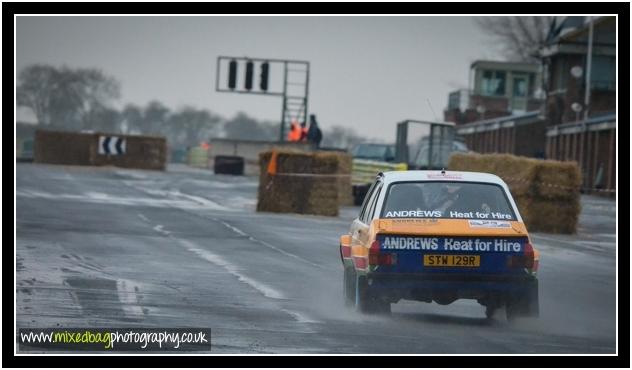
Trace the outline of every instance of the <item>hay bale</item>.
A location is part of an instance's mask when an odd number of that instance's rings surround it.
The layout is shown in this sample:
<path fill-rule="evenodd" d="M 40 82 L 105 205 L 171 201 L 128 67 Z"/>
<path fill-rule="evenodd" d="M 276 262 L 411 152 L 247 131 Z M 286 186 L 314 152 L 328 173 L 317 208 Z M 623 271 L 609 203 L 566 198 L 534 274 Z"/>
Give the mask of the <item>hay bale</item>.
<path fill-rule="evenodd" d="M 347 176 L 342 176 L 338 178 L 339 200 L 341 206 L 353 206 L 353 194 L 351 174 L 353 162 L 352 156 L 347 153 L 339 152 L 335 153 L 338 157 L 338 175 L 349 175 Z"/>
<path fill-rule="evenodd" d="M 153 170 L 165 170 L 168 156 L 167 143 L 166 138 L 157 136 L 137 135 L 126 135 L 103 133 L 95 133 L 95 147 L 92 156 L 92 164 L 98 166 L 103 166 L 107 165 L 125 168 L 129 168 Z M 98 154 L 97 146 L 99 136 L 116 136 L 125 139 L 126 143 L 126 149 L 124 154 L 120 155 L 104 155 Z"/>
<path fill-rule="evenodd" d="M 506 182 L 517 204 L 524 221 L 530 231 L 536 231 L 556 233 L 572 233 L 576 231 L 579 214 L 581 210 L 579 189 L 581 184 L 581 172 L 576 162 L 564 162 L 548 160 L 541 160 L 504 154 L 463 154 L 459 153 L 451 156 L 448 167 L 452 170 L 483 172 L 496 174 Z"/>
<path fill-rule="evenodd" d="M 578 219 L 581 208 L 579 201 L 553 200 L 549 200 L 535 199 L 531 197 L 516 197 L 515 200 L 525 223 L 531 232 L 561 233 L 568 234 L 572 234 L 576 232 Z"/>
<path fill-rule="evenodd" d="M 534 191 L 538 197 L 545 199 L 562 199 L 573 200 L 579 197 L 579 191 L 581 186 L 582 180 L 581 170 L 576 162 L 566 162 L 547 160 L 545 161 L 540 161 L 537 173 L 537 177 L 534 183 Z"/>
<path fill-rule="evenodd" d="M 505 181 L 510 188 L 513 195 L 518 196 L 529 194 L 531 190 L 530 185 L 536 179 L 537 173 L 536 160 L 504 154 L 491 154 L 489 155 L 456 153 L 450 157 L 448 166 L 449 170 L 493 173 Z"/>
<path fill-rule="evenodd" d="M 95 135 L 82 133 L 63 131 L 54 131 L 37 129 L 35 133 L 34 150 L 34 163 L 40 163 L 70 165 L 92 165 L 92 154 L 96 149 Z"/>
<path fill-rule="evenodd" d="M 59 131 L 37 130 L 35 136 L 35 145 L 34 162 L 39 163 L 61 164 L 70 165 L 111 166 L 130 168 L 164 170 L 166 166 L 167 154 L 167 145 L 165 137 L 158 137 L 134 135 L 127 135 L 100 133 L 83 133 Z M 115 136 L 124 138 L 126 142 L 126 149 L 124 154 L 116 155 L 99 154 L 99 136 Z"/>
<path fill-rule="evenodd" d="M 277 152 L 277 175 L 268 175 L 267 168 L 273 152 L 264 152 L 260 154 L 260 164 L 261 168 L 257 208 L 257 212 L 272 212 L 310 214 L 330 216 L 337 216 L 339 203 L 338 196 L 339 190 L 338 179 L 334 176 L 300 176 L 300 174 L 335 175 L 338 171 L 338 158 L 335 154 L 318 152 L 312 153 L 285 150 Z"/>

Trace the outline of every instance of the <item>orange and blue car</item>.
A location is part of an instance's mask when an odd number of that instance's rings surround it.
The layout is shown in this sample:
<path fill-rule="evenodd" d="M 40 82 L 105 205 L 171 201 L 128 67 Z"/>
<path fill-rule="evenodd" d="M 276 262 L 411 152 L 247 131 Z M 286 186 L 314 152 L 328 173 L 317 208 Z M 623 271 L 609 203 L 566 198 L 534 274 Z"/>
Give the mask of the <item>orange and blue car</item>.
<path fill-rule="evenodd" d="M 539 313 L 538 286 L 537 272 L 539 263 L 539 252 L 534 248 L 515 202 L 506 184 L 497 176 L 485 173 L 441 171 L 394 171 L 379 174 L 368 191 L 357 218 L 352 222 L 349 233 L 340 237 L 340 254 L 344 268 L 343 291 L 346 304 L 364 313 L 389 313 L 392 305 L 402 299 L 430 302 L 446 305 L 460 299 L 473 299 L 485 307 L 486 317 L 491 318 L 503 308 L 509 321 L 517 317 L 537 317 Z"/>

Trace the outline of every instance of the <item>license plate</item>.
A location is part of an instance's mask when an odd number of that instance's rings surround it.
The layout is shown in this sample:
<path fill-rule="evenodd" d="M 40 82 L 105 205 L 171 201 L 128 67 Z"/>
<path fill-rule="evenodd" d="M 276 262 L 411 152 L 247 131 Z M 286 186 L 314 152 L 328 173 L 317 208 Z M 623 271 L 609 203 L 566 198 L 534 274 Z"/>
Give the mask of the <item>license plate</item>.
<path fill-rule="evenodd" d="M 431 267 L 480 267 L 480 255 L 424 255 L 423 260 L 423 265 Z"/>

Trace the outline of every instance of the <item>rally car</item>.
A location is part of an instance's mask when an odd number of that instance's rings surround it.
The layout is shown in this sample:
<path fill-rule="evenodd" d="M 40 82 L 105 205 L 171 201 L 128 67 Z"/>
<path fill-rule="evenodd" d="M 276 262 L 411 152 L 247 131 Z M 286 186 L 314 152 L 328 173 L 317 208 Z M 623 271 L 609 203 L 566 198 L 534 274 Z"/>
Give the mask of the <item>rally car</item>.
<path fill-rule="evenodd" d="M 343 288 L 345 303 L 364 313 L 390 313 L 391 304 L 403 299 L 430 302 L 446 305 L 458 299 L 474 299 L 484 306 L 488 318 L 498 317 L 494 313 L 505 311 L 508 321 L 520 316 L 537 317 L 539 312 L 537 270 L 539 262 L 539 253 L 533 246 L 516 205 L 506 184 L 496 175 L 472 172 L 443 171 L 398 171 L 379 174 L 366 195 L 358 217 L 353 221 L 349 233 L 340 237 L 340 253 L 344 268 Z"/>

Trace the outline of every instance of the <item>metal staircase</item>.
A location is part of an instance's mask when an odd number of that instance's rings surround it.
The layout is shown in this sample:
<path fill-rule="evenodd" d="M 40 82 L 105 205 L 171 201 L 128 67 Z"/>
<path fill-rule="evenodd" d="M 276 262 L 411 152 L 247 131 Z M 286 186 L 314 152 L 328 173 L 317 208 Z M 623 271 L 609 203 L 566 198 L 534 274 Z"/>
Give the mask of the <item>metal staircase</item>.
<path fill-rule="evenodd" d="M 283 102 L 282 117 L 280 135 L 280 141 L 286 141 L 286 133 L 292 121 L 297 121 L 299 124 L 307 122 L 308 107 L 307 104 L 308 100 L 309 78 L 309 62 L 298 62 L 286 61 L 284 67 L 284 81 Z"/>

